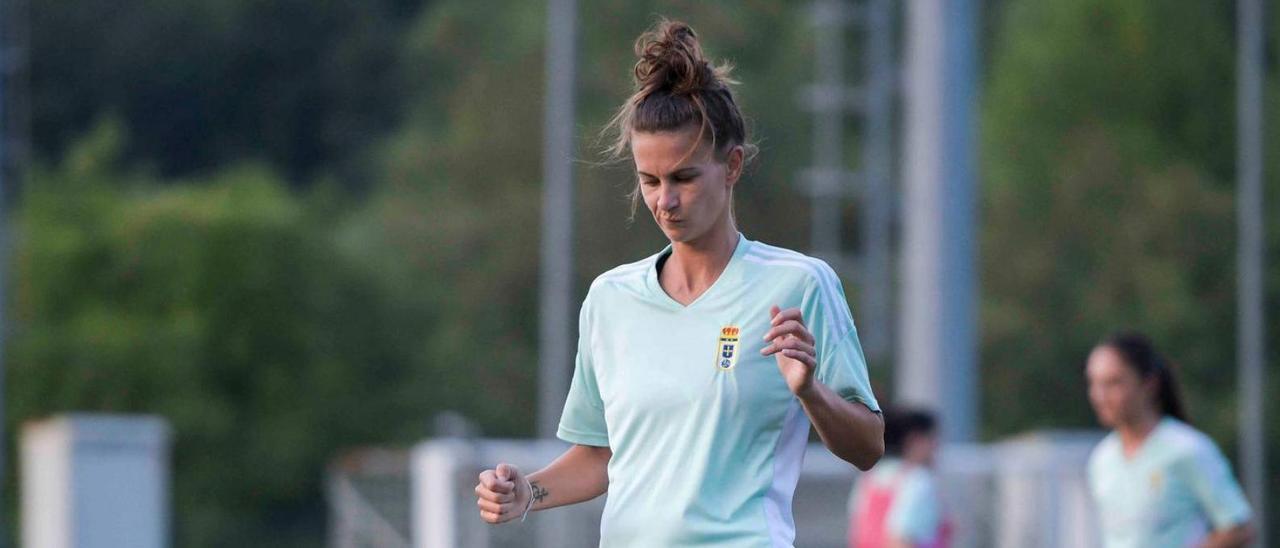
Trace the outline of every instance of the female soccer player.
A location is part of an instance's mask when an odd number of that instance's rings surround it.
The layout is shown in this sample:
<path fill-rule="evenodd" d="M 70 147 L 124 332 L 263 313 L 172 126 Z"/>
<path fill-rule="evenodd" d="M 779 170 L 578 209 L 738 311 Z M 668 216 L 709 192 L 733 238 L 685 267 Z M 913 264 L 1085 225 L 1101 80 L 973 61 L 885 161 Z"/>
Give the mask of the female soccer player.
<path fill-rule="evenodd" d="M 576 366 L 557 436 L 574 445 L 548 467 L 527 476 L 507 463 L 481 473 L 476 490 L 481 517 L 492 524 L 522 518 L 526 513 L 591 499 L 609 491 L 600 529 L 602 546 L 791 546 L 795 535 L 790 505 L 811 423 L 830 452 L 862 469 L 869 469 L 883 454 L 882 424 L 855 329 L 838 277 L 825 263 L 798 253 L 746 239 L 735 227 L 732 193 L 752 152 L 742 115 L 729 88 L 728 69 L 708 63 L 691 28 L 682 23 L 663 21 L 636 41 L 635 90 L 612 122 L 619 132 L 614 154 L 630 153 L 636 169 L 637 194 L 671 244 L 647 259 L 615 268 L 595 279 L 581 308 Z"/>
<path fill-rule="evenodd" d="M 884 413 L 886 457 L 875 468 L 858 479 L 851 500 L 850 548 L 944 548 L 950 545 L 951 526 L 944 510 L 933 468 L 935 454 L 939 443 L 935 419 L 931 412 L 915 409 L 890 409 Z"/>
<path fill-rule="evenodd" d="M 1113 430 L 1092 452 L 1088 466 L 1089 484 L 1098 510 L 1105 545 L 1111 548 L 1169 546 L 1233 547 L 1246 545 L 1253 536 L 1250 509 L 1222 454 L 1210 438 L 1188 425 L 1172 371 L 1147 337 L 1137 333 L 1119 333 L 1104 340 L 1092 350 L 1086 365 L 1088 396 L 1101 424 Z"/>

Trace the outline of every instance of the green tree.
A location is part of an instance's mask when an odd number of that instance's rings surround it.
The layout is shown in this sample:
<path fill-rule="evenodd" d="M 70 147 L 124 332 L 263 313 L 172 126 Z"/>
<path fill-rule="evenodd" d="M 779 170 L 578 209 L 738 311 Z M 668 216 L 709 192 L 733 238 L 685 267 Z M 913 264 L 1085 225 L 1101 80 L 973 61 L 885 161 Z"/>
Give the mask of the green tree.
<path fill-rule="evenodd" d="M 11 315 L 14 329 L 8 364 L 10 426 L 61 411 L 151 412 L 166 417 L 175 428 L 174 499 L 178 546 L 314 546 L 323 540 L 324 499 L 320 489 L 325 465 L 338 449 L 352 445 L 417 440 L 428 433 L 418 411 L 431 396 L 406 391 L 418 342 L 428 316 L 401 306 L 390 289 L 336 243 L 334 207 L 318 193 L 298 199 L 290 195 L 280 179 L 261 167 L 246 166 L 180 185 L 163 185 L 144 173 L 131 173 L 121 168 L 122 130 L 108 123 L 70 151 L 60 166 L 38 169 L 17 213 L 15 292 Z"/>
<path fill-rule="evenodd" d="M 249 160 L 267 163 L 295 183 L 307 183 L 320 174 L 336 175 L 347 185 L 362 189 L 366 153 L 399 119 L 407 70 L 421 70 L 400 65 L 404 27 L 425 0 L 346 1 L 317 3 L 301 0 L 254 1 L 250 0 L 117 2 L 52 0 L 30 3 L 30 91 L 33 146 L 39 159 L 56 162 L 72 141 L 104 115 L 118 114 L 130 128 L 133 137 L 124 151 L 127 159 L 152 164 L 166 177 L 205 174 Z"/>

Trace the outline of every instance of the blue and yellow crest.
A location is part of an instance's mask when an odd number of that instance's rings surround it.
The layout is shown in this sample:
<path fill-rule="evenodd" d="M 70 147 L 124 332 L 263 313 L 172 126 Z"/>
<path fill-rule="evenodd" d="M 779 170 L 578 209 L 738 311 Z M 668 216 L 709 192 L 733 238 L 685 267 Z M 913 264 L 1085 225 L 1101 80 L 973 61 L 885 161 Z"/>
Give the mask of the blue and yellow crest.
<path fill-rule="evenodd" d="M 732 369 L 736 363 L 738 345 L 739 341 L 740 328 L 730 325 L 722 328 L 720 334 L 717 345 L 716 362 L 717 368 L 723 371 L 727 371 Z"/>

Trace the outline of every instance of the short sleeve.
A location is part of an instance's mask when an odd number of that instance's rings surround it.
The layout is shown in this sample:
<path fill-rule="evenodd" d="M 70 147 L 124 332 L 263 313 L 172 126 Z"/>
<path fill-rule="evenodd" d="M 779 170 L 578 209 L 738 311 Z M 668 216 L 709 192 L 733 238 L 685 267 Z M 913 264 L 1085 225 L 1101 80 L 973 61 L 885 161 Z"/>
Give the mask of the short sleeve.
<path fill-rule="evenodd" d="M 818 365 L 815 378 L 847 401 L 860 403 L 878 413 L 880 408 L 871 388 L 865 358 L 842 287 L 833 270 L 824 265 L 818 277 L 809 281 L 802 303 L 802 314 L 809 330 L 814 334 Z"/>
<path fill-rule="evenodd" d="M 589 301 L 583 305 L 579 321 L 579 336 L 573 376 L 557 432 L 557 437 L 569 443 L 601 447 L 609 447 L 609 442 L 604 412 L 604 405 L 599 391 L 594 364 L 591 353 L 590 336 L 590 327 L 588 319 Z"/>
<path fill-rule="evenodd" d="M 1217 447 L 1210 441 L 1206 439 L 1202 447 L 1198 448 L 1194 456 L 1180 461 L 1181 473 L 1186 479 L 1193 493 L 1215 530 L 1225 529 L 1244 523 L 1250 519 L 1252 511 L 1239 485 L 1232 474 L 1228 462 Z"/>
<path fill-rule="evenodd" d="M 924 470 L 917 470 L 910 473 L 899 486 L 886 518 L 886 530 L 893 537 L 916 544 L 930 543 L 934 540 L 940 528 L 941 512 L 937 490 L 932 477 Z"/>

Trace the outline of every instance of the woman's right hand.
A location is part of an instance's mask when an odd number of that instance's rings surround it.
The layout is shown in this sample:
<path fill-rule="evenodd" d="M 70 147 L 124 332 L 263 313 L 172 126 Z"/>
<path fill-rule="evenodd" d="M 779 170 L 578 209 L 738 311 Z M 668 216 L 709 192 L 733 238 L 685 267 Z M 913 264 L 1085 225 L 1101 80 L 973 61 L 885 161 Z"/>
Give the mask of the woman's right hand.
<path fill-rule="evenodd" d="M 488 523 L 495 524 L 503 523 L 521 517 L 532 495 L 529 484 L 519 469 L 512 464 L 500 463 L 493 469 L 486 470 L 479 475 L 479 482 L 475 488 L 481 518 Z"/>

